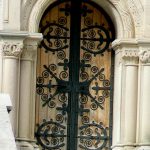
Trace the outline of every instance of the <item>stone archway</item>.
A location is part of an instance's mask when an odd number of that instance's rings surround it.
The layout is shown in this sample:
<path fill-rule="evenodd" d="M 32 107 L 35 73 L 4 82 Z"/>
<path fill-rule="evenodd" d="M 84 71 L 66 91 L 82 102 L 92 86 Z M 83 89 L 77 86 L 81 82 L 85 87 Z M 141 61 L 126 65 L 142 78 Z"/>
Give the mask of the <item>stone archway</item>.
<path fill-rule="evenodd" d="M 132 107 L 137 105 L 136 98 L 137 100 L 136 94 L 131 97 L 135 100 L 132 104 L 132 106 L 129 102 L 124 106 L 121 106 L 124 104 L 124 100 L 125 100 L 122 95 L 122 90 L 124 87 L 124 83 L 121 81 L 128 78 L 128 76 L 123 76 L 124 69 L 126 73 L 127 70 L 125 70 L 126 62 L 129 66 L 129 68 L 133 64 L 136 66 L 138 61 L 138 51 L 136 45 L 136 41 L 124 40 L 118 40 L 113 43 L 114 47 L 114 50 L 116 50 L 115 61 L 115 86 L 114 92 L 115 90 L 114 101 L 114 114 L 113 143 L 113 147 L 114 149 L 120 147 L 122 148 L 126 146 L 129 141 L 131 148 L 131 150 L 135 142 L 135 134 L 134 132 L 131 140 L 127 134 L 126 136 L 126 141 L 122 140 L 124 130 L 126 129 L 123 127 L 124 123 L 128 122 L 128 119 L 123 122 L 122 121 L 122 117 L 124 117 L 118 114 L 120 114 L 122 110 L 120 109 L 127 109 L 128 105 L 130 105 L 131 105 L 130 110 Z M 109 1 L 103 0 L 105 1 L 92 0 L 96 3 L 102 7 L 110 16 L 115 26 L 116 32 L 116 39 L 129 38 L 134 38 L 135 36 L 135 29 L 133 20 L 131 15 L 124 1 Z M 26 22 L 23 30 L 27 30 L 34 35 L 33 39 L 35 38 L 36 40 L 36 34 L 38 31 L 39 23 L 41 19 L 42 15 L 48 6 L 52 4 L 55 0 L 50 1 L 44 0 L 38 0 L 32 8 L 30 15 L 26 18 Z M 131 84 L 131 88 L 135 82 L 136 83 L 137 79 L 138 67 L 133 67 L 130 73 L 136 76 Z M 32 37 L 28 40 L 26 40 L 28 44 L 26 45 L 28 45 L 27 49 L 30 49 L 32 44 L 31 39 L 32 41 Z M 34 53 L 32 53 L 35 58 L 36 56 L 36 47 Z M 136 117 L 136 107 L 135 109 L 134 107 L 133 111 Z M 133 88 L 131 91 L 137 92 L 137 89 Z M 34 80 L 36 75 L 34 71 L 33 74 Z M 132 123 L 134 129 L 136 122 Z M 32 132 L 33 130 L 33 123 L 31 124 L 32 128 Z M 130 61 L 133 56 L 133 62 Z M 32 140 L 34 139 L 34 135 L 32 135 Z M 127 91 L 125 95 L 128 95 Z M 30 50 L 29 53 L 27 54 L 30 54 Z M 32 69 L 35 70 L 35 68 Z M 34 91 L 33 94 L 35 94 Z M 132 131 L 135 132 L 135 130 Z"/>
<path fill-rule="evenodd" d="M 121 0 L 116 1 L 102 0 L 104 1 L 92 0 L 96 3 L 102 7 L 110 16 L 115 26 L 116 32 L 116 37 L 117 39 L 122 38 L 133 38 L 134 36 L 134 23 L 131 15 L 128 8 L 127 7 L 126 3 L 123 1 L 119 1 Z M 28 15 L 28 18 L 25 18 L 26 22 L 26 23 L 23 24 L 28 26 L 26 26 L 22 27 L 30 32 L 38 32 L 38 29 L 39 23 L 41 19 L 42 15 L 48 6 L 52 4 L 55 0 L 48 1 L 46 0 L 40 0 L 39 2 L 38 0 L 32 8 L 32 10 L 29 17 Z"/>
<path fill-rule="evenodd" d="M 112 75 L 113 73 L 113 59 L 114 54 L 110 43 L 115 39 L 115 33 L 113 23 L 103 9 L 91 1 L 84 0 L 82 1 L 67 1 L 55 2 L 45 11 L 39 26 L 39 31 L 43 33 L 43 38 L 38 49 L 37 71 L 36 106 L 36 124 L 40 125 L 35 127 L 36 137 L 40 147 L 46 149 L 63 149 L 61 150 L 70 149 L 75 150 L 84 149 L 88 146 L 89 150 L 94 149 L 92 148 L 101 149 L 110 148 L 111 144 L 112 126 L 112 105 L 113 87 L 112 83 L 113 79 Z M 55 66 L 56 68 L 49 75 L 44 77 L 43 73 L 48 72 L 42 66 Z M 64 128 L 60 134 L 55 136 L 53 128 L 55 123 L 56 123 L 55 127 L 59 129 L 62 124 Z M 87 127 L 83 126 L 89 126 L 88 129 L 92 133 L 86 135 L 85 131 Z M 57 146 L 53 142 L 53 135 L 58 140 Z M 43 140 L 43 135 L 47 137 L 49 144 Z M 98 69 L 95 73 L 91 70 L 93 67 Z M 44 134 L 44 128 L 49 135 L 48 136 Z M 88 140 L 90 140 L 92 144 L 87 145 Z M 100 78 L 101 74 L 103 79 L 99 81 L 98 77 Z M 99 130 L 99 127 L 103 128 L 103 132 Z M 90 42 L 94 47 L 89 47 Z M 108 85 L 103 84 L 106 80 Z M 52 127 L 48 130 L 47 126 L 51 126 Z M 64 140 L 59 139 L 61 135 Z M 51 74 L 55 74 L 52 79 Z M 83 103 L 82 99 L 87 99 Z M 87 54 L 90 59 L 85 57 Z M 82 138 L 85 139 L 80 143 Z M 62 66 L 58 66 L 61 62 Z M 105 70 L 101 72 L 101 68 Z M 46 122 L 42 122 L 44 118 Z M 67 76 L 62 76 L 63 73 Z M 48 83 L 50 85 L 45 87 Z M 62 120 L 58 119 L 62 117 Z M 84 121 L 85 117 L 87 121 Z M 84 134 L 84 138 L 83 137 L 82 133 Z"/>

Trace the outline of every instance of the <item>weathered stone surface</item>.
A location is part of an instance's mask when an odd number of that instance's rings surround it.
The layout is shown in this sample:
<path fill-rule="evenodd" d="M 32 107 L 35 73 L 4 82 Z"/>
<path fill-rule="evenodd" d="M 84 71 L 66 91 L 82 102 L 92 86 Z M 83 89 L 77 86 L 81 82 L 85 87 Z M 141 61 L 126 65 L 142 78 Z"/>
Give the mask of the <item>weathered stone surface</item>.
<path fill-rule="evenodd" d="M 16 146 L 14 136 L 12 130 L 10 121 L 9 116 L 7 109 L 9 109 L 10 110 L 12 106 L 11 104 L 10 97 L 8 95 L 4 94 L 0 94 L 0 150 L 16 150 Z"/>

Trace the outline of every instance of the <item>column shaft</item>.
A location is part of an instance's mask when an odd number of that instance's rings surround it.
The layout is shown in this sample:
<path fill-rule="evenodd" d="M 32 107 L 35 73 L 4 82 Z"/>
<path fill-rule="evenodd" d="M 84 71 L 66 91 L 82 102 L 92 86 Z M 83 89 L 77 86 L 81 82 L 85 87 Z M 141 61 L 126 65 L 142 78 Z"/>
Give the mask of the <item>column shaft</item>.
<path fill-rule="evenodd" d="M 137 99 L 138 81 L 138 67 L 133 65 L 134 66 L 130 66 L 130 65 L 125 67 L 126 69 L 125 89 L 125 98 L 124 102 L 125 112 L 124 117 L 125 115 L 124 126 L 124 144 L 128 146 L 134 147 L 134 145 L 136 141 L 136 126 L 137 120 L 136 122 L 137 114 Z"/>
<path fill-rule="evenodd" d="M 121 147 L 119 147 L 119 149 L 117 144 L 121 144 L 122 143 L 121 138 L 121 113 L 122 107 L 121 109 L 122 97 L 121 99 L 122 95 L 121 93 L 122 91 L 122 74 L 123 76 L 122 71 L 122 64 L 118 61 L 120 61 L 120 57 L 121 57 L 120 53 L 116 52 L 115 59 L 115 65 L 114 82 L 114 96 L 113 101 L 114 99 L 113 106 L 113 139 L 112 137 L 113 143 L 113 150 L 119 150 L 117 149 L 121 150 Z M 119 113 L 116 113 L 117 112 Z"/>
<path fill-rule="evenodd" d="M 24 42 L 24 48 L 21 57 L 21 61 L 20 68 L 21 66 L 20 73 L 20 96 L 19 115 L 19 134 L 16 140 L 17 140 L 17 144 L 19 150 L 20 149 L 24 148 L 24 150 L 33 150 L 38 148 L 38 147 L 34 138 L 35 118 L 35 102 L 36 82 L 36 68 L 37 50 L 38 42 L 41 38 L 42 37 L 41 34 L 37 33 L 38 34 L 34 34 L 27 38 Z"/>
<path fill-rule="evenodd" d="M 141 139 L 141 143 L 150 144 L 150 66 L 144 66 L 143 69 L 143 81 L 141 90 L 142 94 L 141 101 L 141 135 L 140 133 Z"/>
<path fill-rule="evenodd" d="M 20 115 L 19 120 L 19 137 L 22 138 L 27 138 L 27 140 L 30 136 L 30 114 L 31 98 L 31 62 L 29 61 L 25 61 L 27 60 L 23 61 L 22 59 L 21 64 L 21 77 L 22 79 L 20 83 L 20 104 L 19 111 Z"/>
<path fill-rule="evenodd" d="M 10 119 L 12 124 L 12 128 L 15 135 L 17 134 L 16 131 L 17 133 L 16 127 L 17 129 L 17 117 L 18 119 L 17 111 L 18 107 L 17 109 L 18 99 L 18 86 L 19 76 L 18 59 L 14 57 L 14 58 L 9 57 L 5 57 L 4 59 L 3 68 L 4 68 L 3 73 L 3 91 L 4 93 L 8 93 L 10 95 L 12 103 L 13 108 L 11 112 L 10 113 Z"/>

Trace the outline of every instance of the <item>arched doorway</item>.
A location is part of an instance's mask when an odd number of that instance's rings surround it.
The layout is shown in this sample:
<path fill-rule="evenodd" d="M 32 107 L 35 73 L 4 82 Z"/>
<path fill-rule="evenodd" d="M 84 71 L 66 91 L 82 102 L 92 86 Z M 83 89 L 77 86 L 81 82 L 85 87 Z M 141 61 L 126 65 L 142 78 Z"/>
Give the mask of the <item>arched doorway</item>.
<path fill-rule="evenodd" d="M 37 88 L 36 111 L 36 125 L 37 123 L 36 132 L 37 141 L 42 149 L 81 150 L 91 150 L 110 149 L 111 144 L 112 122 L 112 114 L 113 70 L 113 52 L 111 49 L 111 43 L 114 39 L 114 28 L 112 23 L 107 14 L 99 7 L 92 2 L 88 1 L 63 1 L 59 2 L 56 2 L 47 9 L 44 14 L 41 21 L 39 30 L 43 33 L 43 39 L 38 50 L 37 77 Z"/>

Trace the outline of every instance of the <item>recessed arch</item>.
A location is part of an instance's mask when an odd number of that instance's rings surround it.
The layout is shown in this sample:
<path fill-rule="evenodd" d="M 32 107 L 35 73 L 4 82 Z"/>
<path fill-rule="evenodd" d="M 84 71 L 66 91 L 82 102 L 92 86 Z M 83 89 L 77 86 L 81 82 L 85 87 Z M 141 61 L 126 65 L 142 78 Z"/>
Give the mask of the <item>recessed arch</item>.
<path fill-rule="evenodd" d="M 114 5 L 113 3 L 107 0 L 103 0 L 101 1 L 97 0 L 93 0 L 93 2 L 94 2 L 105 10 L 110 17 L 113 22 L 113 23 L 115 27 L 116 33 L 116 37 L 117 39 L 122 38 L 133 38 L 135 33 L 134 32 L 134 25 L 132 17 L 128 10 L 128 9 L 125 8 L 124 4 L 120 2 L 120 3 Z M 38 32 L 38 30 L 39 24 L 43 14 L 48 7 L 56 1 L 57 0 L 46 1 L 48 0 L 38 0 L 35 5 L 34 5 L 29 17 L 28 24 L 28 31 L 31 32 Z"/>

